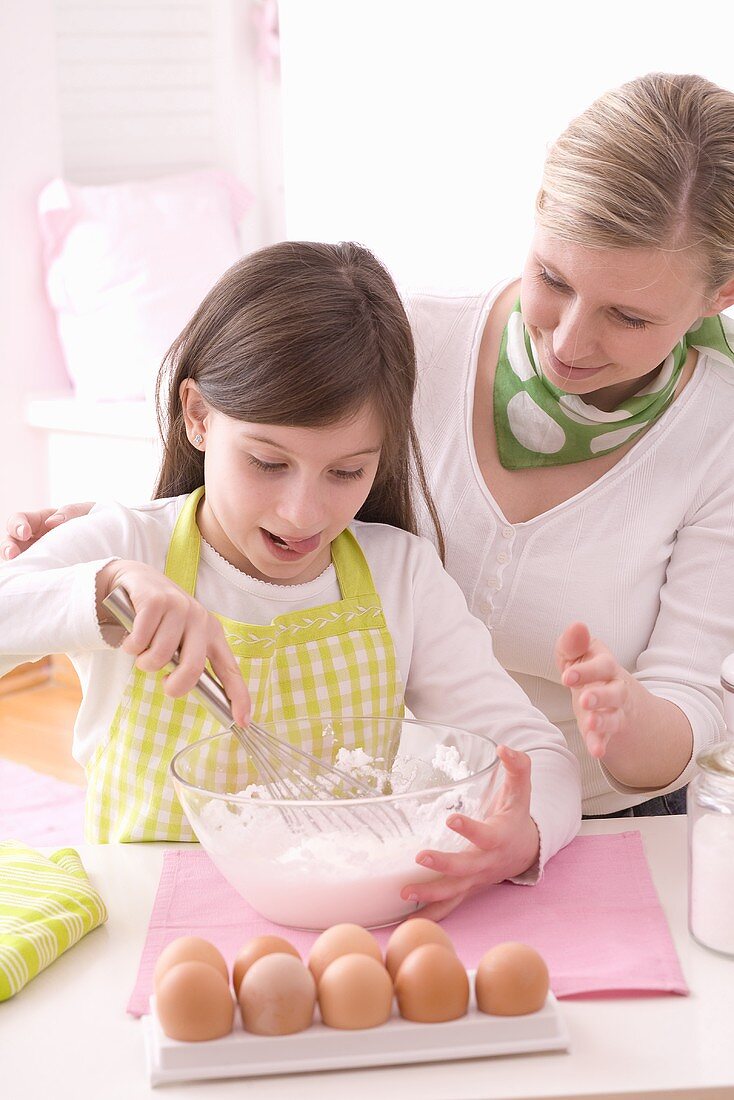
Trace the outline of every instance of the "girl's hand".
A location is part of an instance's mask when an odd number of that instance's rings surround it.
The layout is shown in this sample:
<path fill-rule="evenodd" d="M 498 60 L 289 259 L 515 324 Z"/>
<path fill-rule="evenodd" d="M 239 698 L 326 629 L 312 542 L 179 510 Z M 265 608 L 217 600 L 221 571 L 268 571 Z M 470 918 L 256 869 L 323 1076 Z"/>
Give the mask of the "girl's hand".
<path fill-rule="evenodd" d="M 247 726 L 251 707 L 249 693 L 219 621 L 199 603 L 157 570 L 145 564 L 133 561 L 116 560 L 104 567 L 97 576 L 97 611 L 100 624 L 117 622 L 102 605 L 102 601 L 114 588 L 121 586 L 127 591 L 136 613 L 132 631 L 122 643 L 122 649 L 136 658 L 136 666 L 143 671 L 152 672 L 164 669 L 178 649 L 178 667 L 165 678 L 163 689 L 167 696 L 182 697 L 194 687 L 208 660 L 229 698 L 235 722 Z"/>
<path fill-rule="evenodd" d="M 521 874 L 537 862 L 540 845 L 538 829 L 529 812 L 531 787 L 531 763 L 527 754 L 498 745 L 498 754 L 505 770 L 505 778 L 496 800 L 487 819 L 482 821 L 456 814 L 447 819 L 447 826 L 471 842 L 470 848 L 454 853 L 426 850 L 419 853 L 415 859 L 418 864 L 441 872 L 441 877 L 425 882 L 408 885 L 401 891 L 402 898 L 426 904 L 419 916 L 438 921 L 453 910 L 470 894 L 481 888 Z"/>
<path fill-rule="evenodd" d="M 556 661 L 564 686 L 570 688 L 575 716 L 590 756 L 598 758 L 604 757 L 611 738 L 628 732 L 631 724 L 634 695 L 630 674 L 622 668 L 608 648 L 597 639 L 592 639 L 585 623 L 576 622 L 569 625 L 559 637 L 555 649 Z"/>
<path fill-rule="evenodd" d="M 92 502 L 65 505 L 56 509 L 52 508 L 39 511 L 14 513 L 6 520 L 6 530 L 9 537 L 0 544 L 0 554 L 4 560 L 12 560 L 30 547 L 48 531 L 69 519 L 88 514 L 93 506 Z"/>

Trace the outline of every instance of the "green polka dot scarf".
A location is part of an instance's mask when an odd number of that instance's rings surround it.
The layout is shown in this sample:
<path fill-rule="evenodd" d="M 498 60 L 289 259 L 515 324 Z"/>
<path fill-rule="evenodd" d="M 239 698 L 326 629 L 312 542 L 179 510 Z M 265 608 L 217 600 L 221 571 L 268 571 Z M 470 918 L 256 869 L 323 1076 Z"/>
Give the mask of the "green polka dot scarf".
<path fill-rule="evenodd" d="M 649 385 L 623 402 L 613 411 L 605 412 L 552 385 L 539 368 L 536 349 L 524 325 L 519 300 L 503 332 L 494 384 L 494 417 L 499 457 L 504 468 L 513 469 L 563 465 L 583 461 L 612 451 L 633 439 L 651 425 L 664 411 L 672 399 L 689 348 L 694 347 L 732 365 L 734 354 L 719 315 L 705 318 L 695 328 L 689 331 L 661 365 L 659 372 Z"/>

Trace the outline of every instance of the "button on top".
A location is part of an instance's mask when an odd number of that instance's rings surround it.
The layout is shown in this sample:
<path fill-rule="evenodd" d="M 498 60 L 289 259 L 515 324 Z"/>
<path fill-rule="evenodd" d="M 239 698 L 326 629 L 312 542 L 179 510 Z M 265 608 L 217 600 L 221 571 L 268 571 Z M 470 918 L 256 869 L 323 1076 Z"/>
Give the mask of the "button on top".
<path fill-rule="evenodd" d="M 514 533 L 513 528 L 509 526 L 502 527 L 502 534 L 504 538 L 509 539 L 513 537 Z"/>

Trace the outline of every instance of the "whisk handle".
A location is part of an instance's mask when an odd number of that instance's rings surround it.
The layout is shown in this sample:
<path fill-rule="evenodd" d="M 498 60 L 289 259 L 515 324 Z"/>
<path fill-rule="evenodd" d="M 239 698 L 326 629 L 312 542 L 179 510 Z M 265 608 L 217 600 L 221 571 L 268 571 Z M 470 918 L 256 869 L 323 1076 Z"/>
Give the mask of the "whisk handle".
<path fill-rule="evenodd" d="M 235 724 L 228 698 L 220 682 L 205 668 L 195 686 L 191 689 L 191 693 L 197 698 L 213 717 L 228 729 Z M 109 592 L 101 604 L 111 613 L 119 624 L 130 633 L 133 627 L 135 616 L 135 610 L 127 592 L 121 585 Z M 165 671 L 172 671 L 179 663 L 180 657 L 178 649 L 165 667 Z"/>

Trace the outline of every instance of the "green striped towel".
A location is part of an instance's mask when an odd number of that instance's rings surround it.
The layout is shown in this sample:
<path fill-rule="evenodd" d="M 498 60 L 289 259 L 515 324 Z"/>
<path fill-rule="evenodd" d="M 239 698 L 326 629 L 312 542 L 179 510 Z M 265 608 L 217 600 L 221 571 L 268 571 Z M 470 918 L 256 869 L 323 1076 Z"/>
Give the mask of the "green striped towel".
<path fill-rule="evenodd" d="M 0 1003 L 14 995 L 62 953 L 107 919 L 107 911 L 102 899 L 90 883 L 77 852 L 72 848 L 61 849 L 48 857 L 17 841 L 0 842 Z"/>

